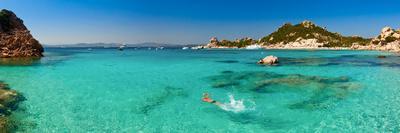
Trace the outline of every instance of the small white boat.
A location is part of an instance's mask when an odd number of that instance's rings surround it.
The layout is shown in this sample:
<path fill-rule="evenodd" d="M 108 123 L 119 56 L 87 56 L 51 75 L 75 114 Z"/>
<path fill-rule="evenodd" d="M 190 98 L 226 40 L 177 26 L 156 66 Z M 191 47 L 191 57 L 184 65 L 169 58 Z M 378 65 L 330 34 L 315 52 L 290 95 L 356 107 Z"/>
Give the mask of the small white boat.
<path fill-rule="evenodd" d="M 182 47 L 182 50 L 186 50 L 190 48 L 188 47 Z"/>
<path fill-rule="evenodd" d="M 124 50 L 125 46 L 126 48 L 126 44 L 123 44 L 119 46 L 118 49 L 119 50 L 121 51 Z"/>
<path fill-rule="evenodd" d="M 205 49 L 205 47 L 203 46 L 194 46 L 196 47 L 192 47 L 190 48 L 194 50 Z"/>
<path fill-rule="evenodd" d="M 245 49 L 261 49 L 262 47 L 261 46 L 257 44 L 253 44 L 253 45 L 246 46 Z"/>

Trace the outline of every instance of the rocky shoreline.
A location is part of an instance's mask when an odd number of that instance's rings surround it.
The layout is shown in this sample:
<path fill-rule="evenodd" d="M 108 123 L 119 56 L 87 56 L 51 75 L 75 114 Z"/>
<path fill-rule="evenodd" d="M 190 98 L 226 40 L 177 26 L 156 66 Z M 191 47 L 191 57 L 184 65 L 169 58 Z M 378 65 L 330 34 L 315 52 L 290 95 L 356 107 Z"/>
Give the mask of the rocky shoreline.
<path fill-rule="evenodd" d="M 211 38 L 209 43 L 205 45 L 194 47 L 191 49 L 248 49 L 247 45 L 248 46 L 259 46 L 256 48 L 269 49 L 287 49 L 324 50 L 371 50 L 393 52 L 400 52 L 400 30 L 395 30 L 389 27 L 384 27 L 381 32 L 377 37 L 371 39 L 367 39 L 357 36 L 343 36 L 338 33 L 329 32 L 326 28 L 322 28 L 316 25 L 309 21 L 304 21 L 301 23 L 296 25 L 286 24 L 281 27 L 276 31 L 267 36 L 262 38 L 257 41 L 250 38 L 237 39 L 233 41 L 224 40 L 220 41 L 215 37 Z"/>
<path fill-rule="evenodd" d="M 285 47 L 267 46 L 260 46 L 259 50 L 260 49 L 273 50 L 373 50 L 371 49 L 357 49 L 349 47 Z M 192 49 L 247 49 L 247 48 L 229 47 L 212 47 L 196 46 L 197 47 L 192 47 Z"/>

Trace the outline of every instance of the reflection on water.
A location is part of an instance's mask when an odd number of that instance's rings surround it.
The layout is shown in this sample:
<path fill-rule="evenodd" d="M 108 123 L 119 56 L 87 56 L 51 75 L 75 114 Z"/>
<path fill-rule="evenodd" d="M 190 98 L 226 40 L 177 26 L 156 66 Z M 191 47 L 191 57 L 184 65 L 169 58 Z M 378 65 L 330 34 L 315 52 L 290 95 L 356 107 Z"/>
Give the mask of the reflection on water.
<path fill-rule="evenodd" d="M 0 58 L 0 66 L 29 66 L 36 65 L 40 63 L 40 58 Z"/>
<path fill-rule="evenodd" d="M 11 58 L 0 58 L 0 66 L 7 66 L 5 67 L 12 66 L 32 66 L 49 65 L 53 65 L 59 63 L 66 60 L 73 55 L 81 53 L 87 53 L 85 52 L 78 51 L 81 49 L 55 49 L 51 48 L 51 52 L 46 52 L 44 53 L 44 57 L 40 58 L 35 57 L 31 57 Z"/>

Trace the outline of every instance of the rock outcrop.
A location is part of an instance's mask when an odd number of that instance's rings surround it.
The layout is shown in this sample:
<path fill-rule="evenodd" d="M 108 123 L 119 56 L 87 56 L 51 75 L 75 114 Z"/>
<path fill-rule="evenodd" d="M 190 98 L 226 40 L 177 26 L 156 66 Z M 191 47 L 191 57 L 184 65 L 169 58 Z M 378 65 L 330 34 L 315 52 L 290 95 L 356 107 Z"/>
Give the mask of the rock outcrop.
<path fill-rule="evenodd" d="M 219 43 L 219 41 L 216 37 L 212 37 L 210 40 L 210 41 L 206 46 L 211 48 L 212 47 L 217 47 Z"/>
<path fill-rule="evenodd" d="M 400 30 L 395 30 L 389 27 L 384 27 L 381 31 L 380 35 L 379 35 L 373 39 L 372 40 L 369 45 L 354 45 L 351 47 L 352 49 L 363 50 L 376 50 L 394 52 L 400 52 Z"/>
<path fill-rule="evenodd" d="M 315 39 L 304 39 L 300 37 L 293 42 L 283 43 L 283 42 L 276 44 L 272 45 L 268 45 L 265 47 L 272 49 L 280 49 L 278 48 L 287 49 L 301 49 L 316 48 L 320 48 L 324 46 L 324 43 L 318 42 L 318 40 L 314 38 Z"/>
<path fill-rule="evenodd" d="M 31 35 L 29 30 L 27 29 L 23 23 L 23 21 L 19 18 L 12 12 L 4 9 L 0 11 L 0 57 L 2 58 L 19 57 L 40 57 L 44 56 L 42 54 L 44 50 L 40 43 Z"/>
<path fill-rule="evenodd" d="M 17 109 L 19 103 L 25 99 L 22 95 L 14 90 L 11 90 L 8 86 L 8 85 L 0 81 L 0 132 L 9 132 L 13 130 L 14 127 L 15 129 L 15 125 L 12 124 L 7 116 L 9 116 L 10 115 L 12 111 Z"/>
<path fill-rule="evenodd" d="M 268 56 L 264 58 L 259 61 L 258 60 L 258 64 L 273 65 L 278 63 L 279 62 L 278 57 L 270 55 L 271 56 Z"/>
<path fill-rule="evenodd" d="M 384 27 L 381 31 L 380 35 L 373 39 L 371 43 L 373 44 L 380 45 L 385 45 L 389 43 L 395 42 L 396 41 L 400 41 L 400 30 L 397 31 L 389 27 Z"/>

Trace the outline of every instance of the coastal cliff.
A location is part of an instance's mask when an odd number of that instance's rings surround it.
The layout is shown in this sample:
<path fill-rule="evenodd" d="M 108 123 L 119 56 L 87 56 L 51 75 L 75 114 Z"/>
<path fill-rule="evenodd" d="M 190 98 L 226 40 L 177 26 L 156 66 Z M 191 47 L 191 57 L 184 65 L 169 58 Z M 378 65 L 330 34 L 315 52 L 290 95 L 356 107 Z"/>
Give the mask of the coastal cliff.
<path fill-rule="evenodd" d="M 2 58 L 21 57 L 42 57 L 43 55 L 43 50 L 44 52 L 42 45 L 31 35 L 29 30 L 27 29 L 23 23 L 23 21 L 19 18 L 12 12 L 4 9 L 0 11 L 0 57 Z"/>

